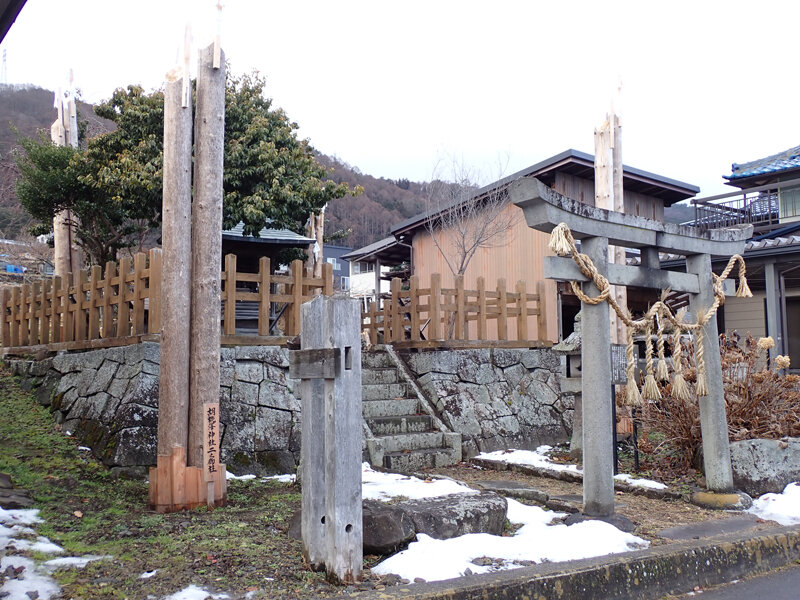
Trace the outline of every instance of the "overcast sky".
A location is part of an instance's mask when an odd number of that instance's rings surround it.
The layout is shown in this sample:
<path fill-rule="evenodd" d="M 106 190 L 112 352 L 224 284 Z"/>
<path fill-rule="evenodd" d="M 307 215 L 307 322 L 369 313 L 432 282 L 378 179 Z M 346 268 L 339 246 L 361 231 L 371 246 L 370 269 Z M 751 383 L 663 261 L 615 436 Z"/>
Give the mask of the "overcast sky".
<path fill-rule="evenodd" d="M 267 79 L 267 94 L 300 125 L 300 134 L 325 154 L 335 155 L 369 175 L 428 181 L 437 165 L 458 158 L 483 170 L 486 184 L 507 160 L 506 175 L 569 148 L 593 152 L 593 132 L 610 109 L 620 79 L 623 91 L 617 106 L 623 122 L 623 159 L 626 164 L 698 185 L 703 196 L 730 190 L 721 181 L 733 162 L 745 162 L 800 145 L 798 41 L 800 2 L 706 2 L 502 1 L 301 1 L 225 0 L 222 19 L 222 45 L 234 72 L 260 71 Z M 187 20 L 193 24 L 195 46 L 210 44 L 217 25 L 215 0 L 29 0 L 0 48 L 6 51 L 8 81 L 56 88 L 65 84 L 70 66 L 85 99 L 93 102 L 108 97 L 114 88 L 137 82 L 149 89 L 160 87 L 166 72 L 177 63 Z"/>

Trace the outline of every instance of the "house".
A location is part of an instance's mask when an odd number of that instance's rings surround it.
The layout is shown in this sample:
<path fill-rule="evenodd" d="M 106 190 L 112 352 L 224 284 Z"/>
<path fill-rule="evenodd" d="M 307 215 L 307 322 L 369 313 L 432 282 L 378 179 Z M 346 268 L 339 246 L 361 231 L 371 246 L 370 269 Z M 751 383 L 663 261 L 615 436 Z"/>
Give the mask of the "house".
<path fill-rule="evenodd" d="M 800 145 L 780 153 L 745 163 L 732 165 L 731 174 L 724 176 L 729 186 L 738 187 L 740 191 L 692 201 L 696 208 L 695 226 L 704 229 L 747 223 L 754 225 L 755 235 L 746 245 L 744 257 L 747 265 L 747 279 L 753 294 L 752 298 L 728 298 L 720 311 L 720 329 L 730 333 L 736 331 L 743 335 L 749 332 L 756 337 L 771 335 L 776 343 L 773 354 L 789 355 L 793 366 L 800 367 Z M 725 259 L 714 261 L 715 271 L 724 268 Z"/>
<path fill-rule="evenodd" d="M 237 257 L 237 270 L 243 272 L 258 273 L 258 264 L 262 255 L 270 258 L 272 271 L 276 270 L 281 263 L 281 257 L 282 251 L 293 248 L 304 250 L 314 243 L 314 239 L 306 237 L 286 229 L 279 229 L 265 228 L 260 231 L 258 237 L 252 236 L 245 236 L 243 232 L 243 223 L 240 222 L 236 227 L 222 231 L 222 256 L 234 253 Z"/>
<path fill-rule="evenodd" d="M 348 290 L 350 283 L 350 266 L 349 261 L 344 257 L 353 249 L 349 247 L 325 243 L 323 246 L 323 255 L 325 262 L 330 263 L 333 267 L 334 288 L 337 290 Z"/>
<path fill-rule="evenodd" d="M 411 248 L 409 244 L 397 239 L 393 235 L 358 249 L 353 250 L 343 255 L 343 259 L 349 261 L 350 272 L 349 287 L 350 296 L 362 300 L 362 310 L 367 310 L 370 301 L 379 301 L 380 294 L 389 292 L 390 278 L 401 274 L 403 265 L 409 265 L 411 261 Z"/>
<path fill-rule="evenodd" d="M 538 332 L 535 319 L 531 318 L 528 331 L 553 342 L 569 334 L 581 304 L 568 287 L 544 278 L 543 259 L 548 253 L 548 235 L 529 228 L 518 207 L 509 204 L 504 210 L 508 212 L 510 226 L 502 244 L 477 250 L 465 273 L 465 287 L 475 289 L 477 278 L 483 275 L 488 289 L 492 289 L 499 278 L 504 278 L 510 288 L 519 280 L 525 282 L 527 293 L 535 293 L 538 282 L 544 282 L 547 332 Z M 535 177 L 560 193 L 589 205 L 594 205 L 594 157 L 586 153 L 569 149 L 482 188 L 475 193 L 478 197 L 502 192 L 513 181 L 522 177 Z M 438 212 L 430 211 L 405 220 L 391 228 L 392 238 L 376 243 L 382 247 L 373 250 L 371 256 L 381 256 L 382 248 L 396 248 L 404 244 L 410 247 L 409 259 L 412 271 L 425 286 L 433 273 L 442 273 L 442 287 L 453 287 L 454 278 L 431 236 L 428 223 L 435 222 Z M 665 207 L 694 196 L 700 191 L 697 186 L 624 165 L 623 170 L 624 204 L 626 213 L 663 221 Z M 633 295 L 645 306 L 651 293 Z M 362 253 L 357 260 L 366 260 L 365 248 L 350 254 Z"/>

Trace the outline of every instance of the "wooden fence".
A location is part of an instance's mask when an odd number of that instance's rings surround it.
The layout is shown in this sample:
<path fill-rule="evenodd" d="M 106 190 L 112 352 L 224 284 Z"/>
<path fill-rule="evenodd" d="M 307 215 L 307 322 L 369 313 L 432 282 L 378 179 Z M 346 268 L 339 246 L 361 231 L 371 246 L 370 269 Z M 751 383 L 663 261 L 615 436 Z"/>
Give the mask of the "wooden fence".
<path fill-rule="evenodd" d="M 389 343 L 416 346 L 430 345 L 435 346 L 448 341 L 462 342 L 515 341 L 521 344 L 532 341 L 544 342 L 546 338 L 544 283 L 538 282 L 535 295 L 527 293 L 525 281 L 519 281 L 513 292 L 507 290 L 505 279 L 498 279 L 495 290 L 487 290 L 483 276 L 477 279 L 477 290 L 465 290 L 463 276 L 456 277 L 455 288 L 441 288 L 441 274 L 431 274 L 429 287 L 420 288 L 417 276 L 411 276 L 408 289 L 402 289 L 401 279 L 392 279 L 390 297 L 384 299 L 382 308 L 372 301 L 368 311 L 362 314 L 362 329 L 368 333 L 371 343 Z M 536 317 L 537 338 L 530 338 L 529 317 Z"/>
<path fill-rule="evenodd" d="M 0 296 L 2 345 L 5 349 L 46 345 L 50 349 L 73 349 L 137 343 L 146 335 L 160 333 L 161 267 L 161 249 L 154 249 L 147 254 L 139 253 L 132 259 L 126 258 L 72 274 L 67 278 L 56 277 L 24 285 L 3 287 Z M 323 264 L 323 278 L 314 278 L 306 273 L 302 261 L 293 261 L 289 275 L 274 275 L 270 273 L 270 260 L 264 256 L 260 261 L 258 273 L 237 273 L 236 255 L 227 255 L 221 276 L 222 310 L 222 342 L 236 342 L 236 322 L 238 309 L 246 308 L 257 324 L 255 338 L 269 336 L 278 320 L 285 336 L 294 336 L 300 333 L 300 306 L 316 293 L 333 294 L 332 264 Z"/>

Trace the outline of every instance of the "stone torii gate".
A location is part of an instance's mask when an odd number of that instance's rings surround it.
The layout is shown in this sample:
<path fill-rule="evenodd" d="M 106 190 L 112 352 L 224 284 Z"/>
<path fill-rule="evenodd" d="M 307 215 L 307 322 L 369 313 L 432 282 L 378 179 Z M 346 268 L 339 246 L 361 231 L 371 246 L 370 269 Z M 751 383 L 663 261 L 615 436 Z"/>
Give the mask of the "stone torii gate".
<path fill-rule="evenodd" d="M 549 234 L 558 224 L 565 223 L 575 238 L 581 240 L 581 252 L 590 258 L 596 270 L 613 285 L 672 290 L 689 293 L 691 314 L 696 317 L 711 308 L 715 300 L 711 255 L 732 256 L 743 252 L 746 240 L 752 235 L 752 226 L 736 229 L 712 230 L 699 234 L 693 229 L 593 207 L 565 197 L 535 178 L 522 178 L 510 186 L 511 201 L 522 209 L 529 227 Z M 603 302 L 593 305 L 582 301 L 583 331 L 582 375 L 583 413 L 584 516 L 607 518 L 614 516 L 613 446 L 609 441 L 612 423 L 609 307 Z M 707 394 L 699 397 L 705 473 L 708 491 L 724 496 L 730 505 L 736 505 L 738 498 L 734 493 L 716 319 L 710 318 L 706 324 L 702 344 L 706 367 Z M 544 271 L 547 278 L 563 281 L 581 282 L 581 291 L 588 296 L 597 296 L 600 291 L 571 258 L 545 257 Z M 642 266 L 608 264 L 608 243 L 623 247 L 641 249 Z M 659 251 L 686 256 L 686 273 L 660 270 Z"/>

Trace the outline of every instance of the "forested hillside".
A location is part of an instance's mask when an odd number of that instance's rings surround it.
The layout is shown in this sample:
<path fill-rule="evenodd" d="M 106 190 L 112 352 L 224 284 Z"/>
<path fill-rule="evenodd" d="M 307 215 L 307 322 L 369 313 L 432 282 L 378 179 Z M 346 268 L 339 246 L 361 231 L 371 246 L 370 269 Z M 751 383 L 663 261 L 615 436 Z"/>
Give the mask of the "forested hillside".
<path fill-rule="evenodd" d="M 54 92 L 33 86 L 17 85 L 0 85 L 0 238 L 9 239 L 16 239 L 26 234 L 32 220 L 20 205 L 16 197 L 15 188 L 18 175 L 13 155 L 18 137 L 35 137 L 43 133 L 49 140 L 51 124 L 56 120 L 56 111 L 54 107 Z M 90 137 L 111 130 L 113 123 L 95 116 L 91 105 L 78 101 L 78 114 L 85 130 L 85 135 Z"/>
<path fill-rule="evenodd" d="M 349 196 L 333 201 L 326 212 L 326 233 L 347 232 L 337 243 L 355 248 L 371 243 L 387 235 L 392 225 L 423 210 L 422 184 L 401 180 L 396 182 L 363 174 L 357 168 L 319 153 L 316 158 L 322 165 L 334 169 L 331 178 L 337 182 L 348 182 L 353 187 L 360 185 L 365 191 L 356 197 Z M 12 156 L 18 137 L 35 137 L 42 131 L 49 137 L 50 126 L 57 116 L 53 104 L 53 92 L 32 86 L 0 85 L 0 238 L 17 238 L 26 234 L 31 220 L 18 203 L 14 189 L 17 177 L 16 166 Z M 86 124 L 86 135 L 90 137 L 111 130 L 113 123 L 97 117 L 89 104 L 79 102 L 79 116 Z"/>

